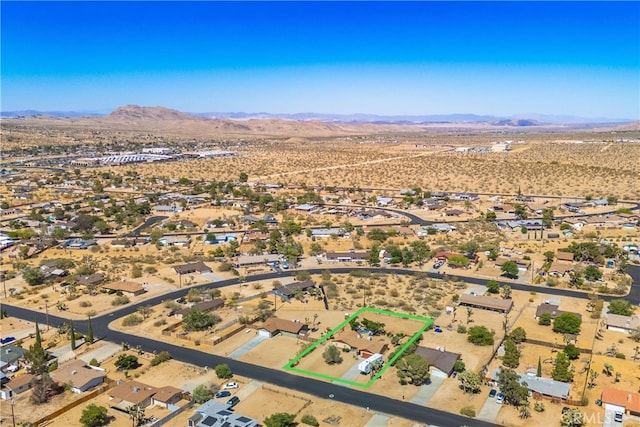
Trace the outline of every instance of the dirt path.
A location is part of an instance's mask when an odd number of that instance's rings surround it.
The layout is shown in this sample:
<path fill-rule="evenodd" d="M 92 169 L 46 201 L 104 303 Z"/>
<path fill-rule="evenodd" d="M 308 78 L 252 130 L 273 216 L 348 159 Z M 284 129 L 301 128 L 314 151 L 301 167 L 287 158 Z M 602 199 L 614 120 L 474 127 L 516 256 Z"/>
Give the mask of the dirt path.
<path fill-rule="evenodd" d="M 309 173 L 312 172 L 341 169 L 373 164 L 383 163 L 387 162 L 422 157 L 435 153 L 429 150 L 429 152 L 425 152 L 408 156 L 400 156 L 381 159 L 364 161 L 364 162 L 353 163 L 331 166 L 292 171 L 272 174 L 268 175 L 254 177 L 249 179 L 251 181 L 255 181 L 259 182 L 263 180 L 268 179 L 285 176 Z"/>

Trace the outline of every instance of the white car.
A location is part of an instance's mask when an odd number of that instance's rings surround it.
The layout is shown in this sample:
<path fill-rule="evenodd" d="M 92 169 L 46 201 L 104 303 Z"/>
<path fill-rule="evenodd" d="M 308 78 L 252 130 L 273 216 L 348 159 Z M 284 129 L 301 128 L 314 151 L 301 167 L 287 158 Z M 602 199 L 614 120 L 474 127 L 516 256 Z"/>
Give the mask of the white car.
<path fill-rule="evenodd" d="M 226 383 L 223 387 L 223 389 L 237 389 L 239 387 L 237 382 L 228 382 L 230 383 Z"/>

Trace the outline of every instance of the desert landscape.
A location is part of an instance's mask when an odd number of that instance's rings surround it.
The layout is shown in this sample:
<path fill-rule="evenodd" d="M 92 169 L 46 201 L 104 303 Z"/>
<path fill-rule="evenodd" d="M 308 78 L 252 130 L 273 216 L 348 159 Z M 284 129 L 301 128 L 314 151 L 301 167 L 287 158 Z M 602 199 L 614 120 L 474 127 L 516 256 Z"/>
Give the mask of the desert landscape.
<path fill-rule="evenodd" d="M 70 387 L 36 405 L 29 390 L 15 395 L 13 406 L 2 404 L 2 419 L 53 425 L 75 425 L 89 406 L 107 408 L 108 425 L 168 423 L 182 426 L 197 413 L 205 389 L 212 396 L 232 380 L 240 387 L 229 391 L 240 399 L 233 411 L 262 423 L 279 409 L 303 423 L 314 417 L 320 425 L 367 426 L 412 426 L 419 422 L 365 406 L 351 405 L 234 372 L 231 377 L 218 376 L 216 366 L 201 366 L 182 360 L 156 360 L 161 351 L 128 344 L 142 338 L 199 354 L 207 354 L 327 383 L 336 377 L 371 396 L 464 416 L 465 420 L 510 425 L 536 425 L 549 417 L 561 419 L 569 407 L 583 412 L 587 426 L 610 415 L 601 400 L 604 386 L 637 393 L 637 331 L 617 332 L 608 328 L 614 312 L 636 319 L 633 307 L 610 310 L 609 303 L 634 299 L 632 269 L 638 269 L 638 222 L 640 131 L 628 125 L 594 129 L 502 128 L 487 124 L 335 124 L 270 120 L 210 120 L 167 109 L 127 106 L 105 117 L 72 119 L 40 117 L 3 120 L 2 227 L 8 243 L 2 252 L 3 306 L 2 336 L 26 351 L 39 341 L 55 362 L 50 375 L 78 358 L 105 370 L 105 383 L 92 391 L 72 392 Z M 432 319 L 432 325 L 409 347 L 402 346 L 420 327 L 408 320 L 367 315 L 369 321 L 385 323 L 384 333 L 369 336 L 369 342 L 384 345 L 384 361 L 404 348 L 397 361 L 368 385 L 372 377 L 356 370 L 365 357 L 353 342 L 350 349 L 333 342 L 351 326 L 330 337 L 327 333 L 363 306 Z M 541 362 L 541 378 L 560 378 L 555 365 L 570 343 L 580 354 L 570 361 L 569 393 L 559 398 L 531 390 L 525 405 L 511 400 L 498 405 L 488 391 L 499 386 L 493 372 L 502 368 L 530 376 Z M 180 398 L 169 405 L 151 404 L 134 414 L 109 393 L 132 380 L 160 389 L 170 384 L 180 390 Z M 582 319 L 578 333 L 551 332 L 558 325 L 540 325 L 539 307 L 551 304 Z M 91 160 L 142 150 L 173 153 L 170 160 L 118 164 Z M 320 338 L 326 340 L 289 370 L 284 367 Z M 288 323 L 296 332 L 269 330 L 269 318 Z M 84 342 L 93 321 L 107 337 Z M 456 358 L 455 369 L 436 360 L 430 350 Z M 16 362 L 11 382 L 30 371 L 27 362 Z M 341 362 L 327 362 L 330 347 L 340 348 Z M 29 309 L 36 317 L 23 320 L 12 307 Z M 632 411 L 625 414 L 624 426 L 640 425 Z M 477 295 L 487 299 L 489 308 L 466 302 Z M 133 369 L 117 367 L 127 357 L 138 360 Z M 127 341 L 109 343 L 109 334 L 117 333 Z M 473 341 L 486 332 L 488 342 Z M 36 337 L 34 319 L 42 332 Z"/>

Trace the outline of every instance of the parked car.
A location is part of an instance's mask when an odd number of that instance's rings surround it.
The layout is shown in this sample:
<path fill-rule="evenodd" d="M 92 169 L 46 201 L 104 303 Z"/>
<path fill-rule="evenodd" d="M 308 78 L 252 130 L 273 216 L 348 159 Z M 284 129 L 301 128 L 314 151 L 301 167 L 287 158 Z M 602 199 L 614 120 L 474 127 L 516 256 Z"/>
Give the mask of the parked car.
<path fill-rule="evenodd" d="M 439 260 L 435 262 L 433 266 L 434 269 L 438 269 L 442 266 L 443 266 L 445 262 L 443 260 Z"/>
<path fill-rule="evenodd" d="M 227 397 L 231 396 L 231 392 L 227 391 L 220 391 L 215 394 L 215 398 L 220 398 Z"/>
<path fill-rule="evenodd" d="M 504 395 L 503 393 L 499 393 L 497 396 L 496 403 L 498 404 L 502 404 L 504 401 Z"/>
<path fill-rule="evenodd" d="M 236 389 L 239 387 L 237 382 L 228 382 L 230 383 L 226 383 L 223 387 L 223 389 L 227 390 L 228 389 Z"/>
<path fill-rule="evenodd" d="M 16 339 L 16 338 L 12 336 L 9 336 L 2 339 L 0 339 L 0 344 L 4 344 L 15 341 Z"/>
<path fill-rule="evenodd" d="M 622 423 L 623 421 L 623 412 L 619 411 L 616 411 L 614 415 L 614 421 L 618 423 Z"/>
<path fill-rule="evenodd" d="M 493 389 L 491 389 L 489 393 L 489 398 L 492 398 L 496 396 L 497 392 L 497 390 Z"/>
<path fill-rule="evenodd" d="M 281 260 L 281 265 L 283 269 L 288 269 L 289 267 L 288 263 L 285 259 Z"/>
<path fill-rule="evenodd" d="M 239 403 L 240 399 L 236 396 L 234 396 L 231 398 L 226 402 L 230 409 L 231 408 L 232 408 Z"/>

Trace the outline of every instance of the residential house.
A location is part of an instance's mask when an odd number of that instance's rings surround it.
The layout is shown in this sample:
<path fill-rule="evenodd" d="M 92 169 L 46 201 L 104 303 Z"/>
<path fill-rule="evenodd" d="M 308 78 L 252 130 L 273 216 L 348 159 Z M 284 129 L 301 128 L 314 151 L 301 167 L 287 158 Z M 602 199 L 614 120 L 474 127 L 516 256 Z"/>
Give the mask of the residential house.
<path fill-rule="evenodd" d="M 606 314 L 607 329 L 620 332 L 628 333 L 628 334 L 637 329 L 640 328 L 640 317 L 630 316 L 626 316 L 610 313 Z"/>
<path fill-rule="evenodd" d="M 503 264 L 509 261 L 513 261 L 517 264 L 518 268 L 521 272 L 527 271 L 531 265 L 531 261 L 518 258 L 502 256 L 499 256 L 494 263 L 497 268 L 501 268 Z"/>
<path fill-rule="evenodd" d="M 145 408 L 152 404 L 152 398 L 159 390 L 158 388 L 150 386 L 134 380 L 120 383 L 113 388 L 109 390 L 108 395 L 111 402 L 111 407 L 118 410 L 126 412 L 128 407 L 135 405 Z"/>
<path fill-rule="evenodd" d="M 23 359 L 26 350 L 21 347 L 11 344 L 0 347 L 0 371 L 5 372 L 16 370 L 11 366 L 18 367 Z"/>
<path fill-rule="evenodd" d="M 158 205 L 154 207 L 154 211 L 164 213 L 176 213 L 184 211 L 182 206 L 161 205 Z"/>
<path fill-rule="evenodd" d="M 464 214 L 466 212 L 465 211 L 458 209 L 448 209 L 443 212 L 443 216 L 449 217 L 456 216 L 456 217 Z"/>
<path fill-rule="evenodd" d="M 188 419 L 188 427 L 259 427 L 260 421 L 243 415 L 231 410 L 225 402 L 212 399 L 199 406 L 195 411 L 197 412 Z"/>
<path fill-rule="evenodd" d="M 238 237 L 236 233 L 213 234 L 208 233 L 205 238 L 204 243 L 211 244 L 218 244 L 225 243 L 238 240 Z"/>
<path fill-rule="evenodd" d="M 430 197 L 437 200 L 442 200 L 447 199 L 449 198 L 449 194 L 448 192 L 444 192 L 436 191 L 430 193 Z"/>
<path fill-rule="evenodd" d="M 157 241 L 163 246 L 172 246 L 189 247 L 191 242 L 191 236 L 164 236 Z"/>
<path fill-rule="evenodd" d="M 472 193 L 455 193 L 452 198 L 456 200 L 465 201 L 475 201 L 479 199 L 479 198 L 478 194 Z"/>
<path fill-rule="evenodd" d="M 311 236 L 314 237 L 319 238 L 323 238 L 335 236 L 342 236 L 346 233 L 345 232 L 342 228 L 322 228 L 318 229 L 312 229 L 311 232 Z"/>
<path fill-rule="evenodd" d="M 369 256 L 369 252 L 327 252 L 322 255 L 324 261 L 331 262 L 359 262 L 366 261 Z"/>
<path fill-rule="evenodd" d="M 0 387 L 0 399 L 6 400 L 10 400 L 15 396 L 24 392 L 31 388 L 32 381 L 34 377 L 32 374 L 25 373 L 15 377 Z"/>
<path fill-rule="evenodd" d="M 69 386 L 71 391 L 75 393 L 81 393 L 89 390 L 103 383 L 106 376 L 106 372 L 103 368 L 87 365 L 83 360 L 73 360 L 61 365 L 51 373 L 52 378 L 60 384 Z"/>
<path fill-rule="evenodd" d="M 85 250 L 97 245 L 96 241 L 92 239 L 88 239 L 72 238 L 62 243 L 60 246 L 63 249 L 76 249 Z"/>
<path fill-rule="evenodd" d="M 152 396 L 152 404 L 154 405 L 163 407 L 167 409 L 172 409 L 176 408 L 175 404 L 179 402 L 182 398 L 184 391 L 175 387 L 168 385 L 158 389 L 158 392 Z"/>
<path fill-rule="evenodd" d="M 281 335 L 293 337 L 297 337 L 299 335 L 306 335 L 308 331 L 308 325 L 298 322 L 273 317 L 266 320 L 257 330 L 257 335 L 265 337 L 273 337 L 277 335 Z"/>
<path fill-rule="evenodd" d="M 574 265 L 571 263 L 567 263 L 555 261 L 550 266 L 547 273 L 552 276 L 563 277 L 574 269 Z"/>
<path fill-rule="evenodd" d="M 536 376 L 535 373 L 531 374 L 525 374 L 517 373 L 519 380 L 518 382 L 525 382 L 530 391 L 546 397 L 565 400 L 568 399 L 571 384 L 550 379 Z M 495 369 L 491 378 L 493 381 L 497 381 L 500 369 Z"/>
<path fill-rule="evenodd" d="M 83 286 L 89 286 L 96 285 L 102 283 L 106 279 L 106 275 L 99 273 L 94 273 L 89 275 L 81 276 L 76 277 L 77 284 Z"/>
<path fill-rule="evenodd" d="M 177 274 L 183 275 L 181 274 L 202 273 L 211 273 L 213 270 L 201 261 L 198 262 L 179 265 L 173 267 Z"/>
<path fill-rule="evenodd" d="M 108 291 L 121 292 L 125 295 L 130 296 L 135 296 L 140 295 L 146 292 L 142 284 L 134 282 L 121 281 L 117 281 L 102 285 L 102 288 Z"/>
<path fill-rule="evenodd" d="M 280 256 L 277 254 L 263 254 L 261 255 L 239 255 L 236 264 L 236 268 L 251 266 L 256 265 L 266 265 L 276 263 L 280 260 Z"/>
<path fill-rule="evenodd" d="M 458 303 L 461 306 L 466 306 L 481 309 L 495 311 L 503 313 L 508 313 L 513 306 L 513 300 L 509 299 L 500 299 L 482 295 L 461 294 Z"/>
<path fill-rule="evenodd" d="M 563 261 L 572 263 L 574 260 L 574 253 L 560 250 L 557 250 L 556 255 L 556 260 L 559 261 Z"/>
<path fill-rule="evenodd" d="M 435 348 L 430 348 L 419 346 L 415 351 L 415 353 L 424 359 L 428 364 L 430 369 L 431 375 L 438 377 L 445 378 L 450 376 L 454 369 L 455 362 L 460 359 L 461 354 L 447 351 L 442 347 Z"/>
<path fill-rule="evenodd" d="M 439 209 L 443 207 L 443 205 L 440 201 L 435 199 L 431 197 L 432 198 L 427 198 L 422 201 L 423 207 L 429 210 L 435 210 Z"/>
<path fill-rule="evenodd" d="M 312 280 L 305 280 L 307 281 L 295 282 L 289 284 L 276 286 L 273 290 L 273 293 L 278 296 L 287 299 L 287 300 L 295 296 L 296 293 L 302 292 L 306 292 L 310 289 L 315 287 L 315 282 Z"/>
<path fill-rule="evenodd" d="M 348 329 L 349 330 L 344 330 L 333 338 L 332 343 L 335 346 L 342 349 L 355 352 L 360 356 L 366 359 L 374 354 L 381 354 L 389 347 L 382 337 L 375 337 L 368 334 Z"/>
<path fill-rule="evenodd" d="M 309 204 L 305 203 L 305 204 L 298 205 L 293 208 L 297 211 L 304 212 L 305 212 L 309 214 L 315 212 L 318 208 L 318 206 L 313 204 Z"/>
<path fill-rule="evenodd" d="M 640 393 L 629 391 L 621 390 L 606 386 L 604 386 L 602 391 L 601 400 L 606 410 L 613 411 L 619 411 L 634 416 L 640 416 Z"/>
<path fill-rule="evenodd" d="M 551 318 L 555 319 L 556 317 L 561 315 L 567 313 L 573 314 L 579 318 L 582 318 L 581 314 L 573 312 L 569 312 L 561 310 L 559 310 L 559 305 L 546 302 L 545 303 L 539 304 L 536 310 L 535 319 L 539 319 L 543 314 L 547 314 L 551 315 Z"/>
<path fill-rule="evenodd" d="M 185 308 L 175 312 L 174 314 L 177 318 L 182 319 L 187 312 L 192 309 L 204 312 L 210 312 L 218 309 L 224 307 L 225 303 L 224 299 L 218 298 L 216 299 L 210 300 L 197 303 L 190 307 Z"/>
<path fill-rule="evenodd" d="M 394 203 L 394 199 L 391 197 L 376 196 L 376 200 L 377 206 L 382 207 L 384 207 L 390 205 Z"/>

